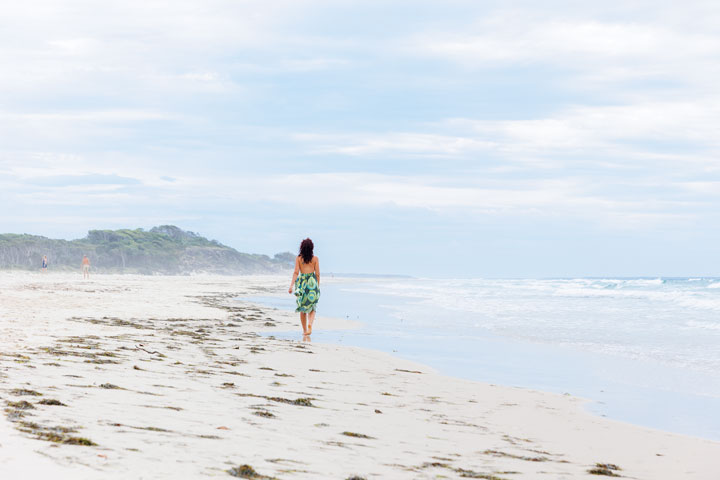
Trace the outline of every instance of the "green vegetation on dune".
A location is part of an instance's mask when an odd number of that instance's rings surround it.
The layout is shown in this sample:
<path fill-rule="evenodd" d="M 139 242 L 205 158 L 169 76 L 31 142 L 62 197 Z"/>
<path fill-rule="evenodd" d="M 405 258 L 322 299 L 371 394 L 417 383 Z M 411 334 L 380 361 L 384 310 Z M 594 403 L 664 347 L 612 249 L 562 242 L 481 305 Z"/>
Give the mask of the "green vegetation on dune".
<path fill-rule="evenodd" d="M 273 256 L 243 253 L 197 234 L 168 224 L 150 229 L 91 230 L 85 238 L 71 241 L 51 239 L 45 237 L 23 234 L 0 234 L 0 269 L 40 269 L 43 254 L 47 255 L 51 270 L 62 270 L 79 269 L 83 254 L 90 258 L 92 271 L 114 273 L 173 274 L 186 274 L 200 272 L 227 274 L 240 273 L 264 273 L 285 270 L 292 265 L 295 256 L 287 252 Z"/>

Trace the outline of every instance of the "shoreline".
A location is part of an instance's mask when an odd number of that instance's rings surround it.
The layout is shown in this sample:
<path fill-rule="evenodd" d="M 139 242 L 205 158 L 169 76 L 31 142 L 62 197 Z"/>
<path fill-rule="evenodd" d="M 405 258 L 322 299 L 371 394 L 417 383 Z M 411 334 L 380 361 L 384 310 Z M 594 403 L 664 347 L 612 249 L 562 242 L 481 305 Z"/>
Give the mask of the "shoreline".
<path fill-rule="evenodd" d="M 2 400 L 7 410 L 0 432 L 13 432 L 0 442 L 0 471 L 23 471 L 27 478 L 39 478 L 50 470 L 56 478 L 136 478 L 144 472 L 155 478 L 210 476 L 232 479 L 228 471 L 246 464 L 261 474 L 276 478 L 347 478 L 354 474 L 367 478 L 468 478 L 597 478 L 587 473 L 598 463 L 619 465 L 617 474 L 631 478 L 663 479 L 682 478 L 710 479 L 720 468 L 720 443 L 597 417 L 581 408 L 583 399 L 513 387 L 504 387 L 440 375 L 426 366 L 384 353 L 355 347 L 272 339 L 257 333 L 297 327 L 296 315 L 230 301 L 237 296 L 272 290 L 287 282 L 285 276 L 222 277 L 210 276 L 182 277 L 98 276 L 85 283 L 72 274 L 0 274 L 0 291 Z M 54 432 L 62 438 L 86 438 L 98 446 L 83 446 L 49 440 Z M 350 327 L 344 320 L 319 317 L 321 329 Z M 66 406 L 45 406 L 38 399 L 56 399 Z M 28 411 L 8 406 L 24 401 L 34 405 Z M 43 395 L 18 394 L 23 388 Z"/>
<path fill-rule="evenodd" d="M 720 409 L 720 399 L 717 395 L 720 378 L 705 372 L 666 363 L 587 349 L 583 350 L 559 343 L 550 343 L 499 333 L 487 328 L 477 328 L 484 319 L 473 317 L 477 312 L 436 309 L 427 315 L 422 296 L 413 296 L 414 285 L 422 292 L 425 285 L 405 282 L 391 284 L 390 291 L 407 291 L 409 295 L 381 293 L 383 284 L 378 284 L 374 292 L 368 291 L 362 284 L 338 279 L 340 283 L 327 280 L 324 289 L 328 295 L 320 313 L 341 318 L 360 318 L 365 322 L 361 328 L 346 332 L 317 332 L 316 340 L 341 345 L 351 345 L 378 350 L 429 365 L 448 376 L 502 385 L 517 386 L 559 394 L 567 393 L 590 400 L 585 408 L 595 415 L 637 425 L 716 441 L 720 441 L 720 423 L 711 413 Z M 260 304 L 286 310 L 292 308 L 291 302 L 281 296 L 257 298 Z M 294 331 L 277 334 L 278 338 L 295 339 Z M 434 324 L 427 324 L 430 315 L 437 320 Z"/>

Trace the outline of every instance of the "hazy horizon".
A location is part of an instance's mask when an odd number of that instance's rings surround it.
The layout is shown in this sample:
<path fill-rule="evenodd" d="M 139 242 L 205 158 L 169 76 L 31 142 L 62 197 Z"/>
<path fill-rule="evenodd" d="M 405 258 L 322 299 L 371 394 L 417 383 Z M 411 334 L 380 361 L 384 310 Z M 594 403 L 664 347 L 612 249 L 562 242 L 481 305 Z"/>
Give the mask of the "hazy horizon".
<path fill-rule="evenodd" d="M 90 229 L 146 228 L 169 223 L 248 253 L 295 252 L 302 237 L 312 237 L 325 271 L 468 278 L 683 277 L 720 276 L 720 85 L 718 78 L 720 4 L 698 0 L 664 8 L 651 1 L 584 3 L 557 0 L 545 3 L 456 0 L 441 2 L 417 0 L 376 1 L 280 0 L 261 3 L 224 0 L 163 2 L 130 0 L 120 3 L 40 0 L 6 6 L 0 24 L 0 168 L 1 231 L 68 239 L 83 238 Z"/>

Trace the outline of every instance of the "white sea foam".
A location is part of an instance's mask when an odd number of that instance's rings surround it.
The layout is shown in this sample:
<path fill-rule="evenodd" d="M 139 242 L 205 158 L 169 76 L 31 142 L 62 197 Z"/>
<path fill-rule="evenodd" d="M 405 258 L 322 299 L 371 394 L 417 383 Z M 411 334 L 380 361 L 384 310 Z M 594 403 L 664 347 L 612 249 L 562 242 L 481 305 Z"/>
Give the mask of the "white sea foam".
<path fill-rule="evenodd" d="M 562 345 L 613 355 L 664 362 L 678 366 L 720 372 L 720 293 L 720 282 L 716 279 L 619 279 L 606 278 L 602 279 L 493 280 L 483 279 L 439 280 L 435 279 L 395 280 L 362 285 L 351 290 L 406 298 L 406 302 L 393 308 L 393 317 L 402 318 L 406 325 L 433 328 L 442 312 L 454 312 L 443 317 L 442 329 L 460 335 L 470 335 L 475 331 L 484 330 L 510 337 L 544 343 Z"/>

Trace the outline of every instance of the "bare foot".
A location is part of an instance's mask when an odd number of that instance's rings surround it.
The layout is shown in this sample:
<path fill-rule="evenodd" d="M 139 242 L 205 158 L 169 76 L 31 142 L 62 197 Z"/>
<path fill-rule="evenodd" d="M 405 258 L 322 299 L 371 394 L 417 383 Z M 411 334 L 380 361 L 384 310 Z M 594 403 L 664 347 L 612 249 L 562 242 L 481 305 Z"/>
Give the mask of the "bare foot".
<path fill-rule="evenodd" d="M 312 333 L 312 326 L 309 326 L 308 328 L 307 335 L 311 335 Z"/>

